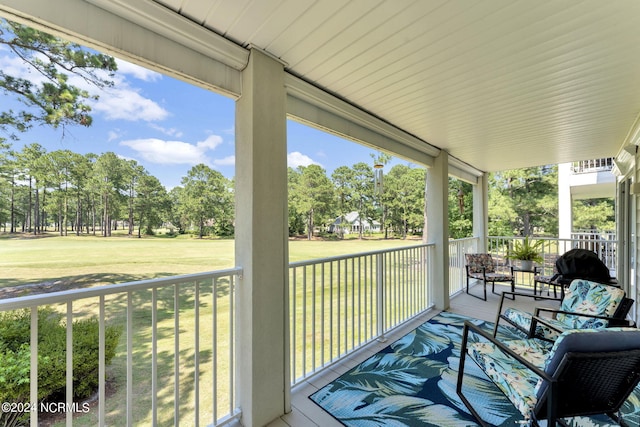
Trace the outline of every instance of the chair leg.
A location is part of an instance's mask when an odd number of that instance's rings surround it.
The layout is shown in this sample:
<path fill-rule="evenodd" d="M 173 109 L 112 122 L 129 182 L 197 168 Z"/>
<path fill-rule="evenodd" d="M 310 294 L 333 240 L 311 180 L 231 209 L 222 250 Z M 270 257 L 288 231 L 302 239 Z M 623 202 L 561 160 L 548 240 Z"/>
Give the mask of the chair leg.
<path fill-rule="evenodd" d="M 487 300 L 486 283 L 487 282 L 483 280 L 484 298 L 481 296 L 479 296 L 469 292 L 469 276 L 467 276 L 466 285 L 466 293 L 469 295 L 485 301 Z"/>
<path fill-rule="evenodd" d="M 504 303 L 505 295 L 506 294 L 502 294 L 502 295 L 498 309 L 496 320 L 494 326 L 493 335 L 494 339 L 496 337 L 499 326 L 500 320 L 502 317 L 502 311 Z"/>
<path fill-rule="evenodd" d="M 482 427 L 489 427 L 487 423 L 484 422 L 477 411 L 473 407 L 471 403 L 462 392 L 462 386 L 467 349 L 467 343 L 469 330 L 466 324 L 463 329 L 463 335 L 462 339 L 459 365 L 457 382 L 456 387 L 456 391 L 461 400 L 471 414 Z"/>

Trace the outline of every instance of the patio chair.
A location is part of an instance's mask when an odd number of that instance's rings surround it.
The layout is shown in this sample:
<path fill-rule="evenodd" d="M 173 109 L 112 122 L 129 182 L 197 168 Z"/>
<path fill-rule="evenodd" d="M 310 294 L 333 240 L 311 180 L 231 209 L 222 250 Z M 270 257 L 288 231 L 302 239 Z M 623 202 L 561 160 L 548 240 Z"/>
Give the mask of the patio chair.
<path fill-rule="evenodd" d="M 557 288 L 560 287 L 560 298 L 562 299 L 564 296 L 564 285 L 557 281 L 560 275 L 555 261 L 554 260 L 552 274 L 550 275 L 545 275 L 544 268 L 540 268 L 536 270 L 536 274 L 534 276 L 534 294 L 537 294 L 538 285 L 540 285 L 540 296 L 542 292 L 545 285 L 549 289 L 553 286 L 554 298 L 557 298 Z M 549 295 L 549 292 L 546 293 Z M 558 256 L 556 260 L 559 258 Z"/>
<path fill-rule="evenodd" d="M 625 292 L 620 288 L 586 280 L 578 279 L 572 282 L 560 302 L 559 309 L 536 307 L 534 314 L 510 307 L 503 311 L 504 299 L 510 295 L 511 297 L 520 296 L 538 299 L 554 300 L 555 299 L 520 293 L 504 292 L 500 303 L 493 333 L 495 338 L 501 319 L 530 337 L 536 337 L 544 340 L 553 341 L 564 331 L 568 329 L 594 329 L 618 326 L 629 326 L 630 322 L 625 319 L 634 301 L 625 297 Z M 553 317 L 541 317 L 542 312 Z"/>
<path fill-rule="evenodd" d="M 538 426 L 540 420 L 547 419 L 547 426 L 567 425 L 561 418 L 606 414 L 621 425 L 626 425 L 619 415 L 620 408 L 640 380 L 640 331 L 634 328 L 615 328 L 603 330 L 585 329 L 567 331 L 561 334 L 550 349 L 542 345 L 535 339 L 500 341 L 470 322 L 465 320 L 456 390 L 464 404 L 482 426 L 488 425 L 462 391 L 466 357 L 469 356 L 510 401 L 522 415 L 526 424 Z M 470 341 L 470 333 L 477 336 Z"/>
<path fill-rule="evenodd" d="M 512 292 L 515 290 L 515 285 L 513 269 L 510 269 L 509 273 L 497 271 L 496 266 L 491 255 L 487 253 L 472 253 L 470 254 L 465 254 L 466 264 L 466 293 L 480 299 L 487 300 L 487 284 L 489 281 L 492 285 L 492 293 L 497 294 L 495 291 L 495 282 L 503 282 L 510 283 Z M 469 283 L 470 279 L 474 279 L 481 280 L 483 285 L 484 297 L 477 296 L 469 292 Z"/>

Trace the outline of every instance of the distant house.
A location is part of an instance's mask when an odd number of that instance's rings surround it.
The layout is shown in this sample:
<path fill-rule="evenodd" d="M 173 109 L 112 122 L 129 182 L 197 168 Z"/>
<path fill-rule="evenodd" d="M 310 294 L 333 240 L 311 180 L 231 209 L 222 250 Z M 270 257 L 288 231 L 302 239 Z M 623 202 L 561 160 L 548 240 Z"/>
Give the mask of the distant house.
<path fill-rule="evenodd" d="M 329 227 L 329 232 L 346 234 L 353 233 L 359 233 L 362 226 L 362 233 L 371 232 L 378 232 L 382 229 L 379 221 L 370 221 L 365 218 L 360 219 L 359 212 L 353 211 L 341 217 L 336 218 L 334 222 Z"/>

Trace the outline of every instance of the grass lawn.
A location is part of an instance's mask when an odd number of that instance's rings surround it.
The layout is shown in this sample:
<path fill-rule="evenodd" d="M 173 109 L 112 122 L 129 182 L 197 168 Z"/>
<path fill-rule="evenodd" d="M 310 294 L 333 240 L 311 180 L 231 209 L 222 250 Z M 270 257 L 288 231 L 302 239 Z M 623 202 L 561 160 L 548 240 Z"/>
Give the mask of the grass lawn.
<path fill-rule="evenodd" d="M 197 239 L 181 236 L 174 238 L 160 237 L 137 239 L 119 235 L 108 238 L 89 236 L 57 236 L 37 237 L 0 235 L 0 288 L 27 284 L 50 283 L 57 288 L 93 286 L 223 269 L 234 266 L 234 240 Z M 200 395 L 201 423 L 207 424 L 227 411 L 229 393 L 227 383 L 230 358 L 225 331 L 229 329 L 229 301 L 224 282 L 213 292 L 211 281 L 201 283 L 199 288 L 200 312 L 196 317 L 194 308 L 195 284 L 181 285 L 179 297 L 179 338 L 180 348 L 178 364 L 181 379 L 179 388 L 181 421 L 191 424 L 195 397 L 194 385 L 195 325 L 199 319 Z M 136 424 L 151 425 L 151 291 L 132 292 L 133 314 L 132 336 L 134 344 L 132 359 L 133 372 L 134 420 Z M 158 290 L 158 389 L 159 425 L 173 425 L 174 372 L 176 368 L 174 357 L 174 309 L 173 288 Z M 108 370 L 109 386 L 107 404 L 107 423 L 118 426 L 126 421 L 126 318 L 127 294 L 118 294 L 107 298 L 106 308 L 108 323 L 122 326 L 123 332 L 117 354 Z M 419 240 L 352 239 L 341 241 L 302 240 L 297 239 L 289 241 L 290 262 L 418 244 Z M 86 299 L 73 303 L 74 316 L 98 315 L 98 301 Z M 97 419 L 94 411 L 75 420 L 76 425 L 95 425 Z M 214 415 L 212 390 L 217 389 L 218 404 Z M 217 325 L 217 348 L 213 345 L 213 323 Z M 214 363 L 217 367 L 217 377 L 212 376 Z"/>
<path fill-rule="evenodd" d="M 116 283 L 223 269 L 234 266 L 234 241 L 190 238 L 186 236 L 171 238 L 131 238 L 121 235 L 108 238 L 89 236 L 70 236 L 62 237 L 51 234 L 46 237 L 35 237 L 25 236 L 13 237 L 0 233 L 0 288 L 27 284 L 62 281 L 70 286 L 80 287 Z M 289 242 L 289 255 L 291 262 L 419 244 L 419 240 L 374 239 L 365 240 L 351 239 L 339 241 L 331 241 L 295 239 Z"/>

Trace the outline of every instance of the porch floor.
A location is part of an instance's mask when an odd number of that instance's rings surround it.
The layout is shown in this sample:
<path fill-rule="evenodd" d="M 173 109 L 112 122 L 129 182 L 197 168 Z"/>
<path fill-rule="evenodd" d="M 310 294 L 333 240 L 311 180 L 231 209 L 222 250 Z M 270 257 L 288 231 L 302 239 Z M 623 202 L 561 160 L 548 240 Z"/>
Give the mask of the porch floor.
<path fill-rule="evenodd" d="M 267 425 L 270 427 L 307 427 L 311 426 L 334 427 L 342 427 L 340 423 L 309 399 L 308 396 L 376 353 L 394 341 L 400 338 L 439 313 L 437 310 L 432 310 L 411 321 L 387 335 L 387 341 L 383 343 L 372 343 L 356 352 L 345 360 L 331 367 L 324 372 L 305 381 L 295 387 L 292 391 L 292 412 L 281 417 Z M 488 300 L 484 302 L 463 292 L 451 298 L 449 312 L 461 314 L 489 321 L 495 321 L 500 296 L 491 293 L 489 287 L 488 292 Z M 521 308 L 532 312 L 534 307 L 546 305 L 557 306 L 557 302 L 546 302 L 542 300 L 534 300 L 530 298 L 516 298 L 516 301 L 509 301 L 508 306 Z M 471 293 L 480 294 L 481 286 L 471 287 Z M 496 285 L 496 292 L 510 289 L 506 286 Z M 532 294 L 532 289 L 517 289 L 518 292 Z"/>

